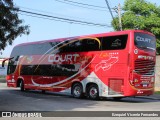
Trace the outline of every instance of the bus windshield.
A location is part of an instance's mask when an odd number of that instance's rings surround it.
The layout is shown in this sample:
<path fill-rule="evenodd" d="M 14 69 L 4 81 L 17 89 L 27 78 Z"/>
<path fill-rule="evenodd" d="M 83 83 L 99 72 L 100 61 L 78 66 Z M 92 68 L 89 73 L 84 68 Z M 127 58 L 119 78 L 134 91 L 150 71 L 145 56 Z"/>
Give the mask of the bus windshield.
<path fill-rule="evenodd" d="M 136 32 L 134 36 L 134 40 L 135 38 L 134 42 L 137 48 L 138 47 L 139 49 L 143 49 L 155 51 L 156 45 L 156 38 L 153 36 L 148 34 L 140 33 Z"/>

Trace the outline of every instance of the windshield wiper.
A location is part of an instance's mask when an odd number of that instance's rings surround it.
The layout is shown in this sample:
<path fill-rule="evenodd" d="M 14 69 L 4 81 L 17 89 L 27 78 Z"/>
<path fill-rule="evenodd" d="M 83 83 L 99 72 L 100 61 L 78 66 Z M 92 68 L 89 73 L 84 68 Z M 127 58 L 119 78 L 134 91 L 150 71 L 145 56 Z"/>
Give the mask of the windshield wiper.
<path fill-rule="evenodd" d="M 8 58 L 2 61 L 2 67 L 4 67 L 5 61 L 13 59 L 14 57 L 10 58 Z"/>
<path fill-rule="evenodd" d="M 155 48 L 149 47 L 147 47 L 148 49 L 155 50 Z"/>
<path fill-rule="evenodd" d="M 155 50 L 155 48 L 142 46 L 138 46 L 140 47 L 138 48 L 147 49 Z"/>

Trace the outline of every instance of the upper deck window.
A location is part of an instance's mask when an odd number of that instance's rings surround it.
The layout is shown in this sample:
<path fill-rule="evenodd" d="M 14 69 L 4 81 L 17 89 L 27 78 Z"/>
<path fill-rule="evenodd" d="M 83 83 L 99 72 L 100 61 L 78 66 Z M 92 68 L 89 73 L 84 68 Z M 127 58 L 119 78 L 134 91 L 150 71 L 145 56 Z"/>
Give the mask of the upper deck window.
<path fill-rule="evenodd" d="M 51 54 L 55 54 L 69 52 L 86 52 L 93 51 L 110 50 L 118 50 L 125 49 L 128 37 L 128 35 L 118 35 L 114 36 L 110 36 L 97 38 L 91 38 L 77 39 L 69 40 L 62 42 L 48 42 L 36 44 L 32 44 L 19 46 L 15 47 L 12 52 L 11 57 L 25 55 L 36 55 Z"/>
<path fill-rule="evenodd" d="M 105 37 L 101 38 L 102 50 L 116 50 L 125 49 L 128 37 L 128 35 L 119 35 L 117 36 L 113 36 Z"/>

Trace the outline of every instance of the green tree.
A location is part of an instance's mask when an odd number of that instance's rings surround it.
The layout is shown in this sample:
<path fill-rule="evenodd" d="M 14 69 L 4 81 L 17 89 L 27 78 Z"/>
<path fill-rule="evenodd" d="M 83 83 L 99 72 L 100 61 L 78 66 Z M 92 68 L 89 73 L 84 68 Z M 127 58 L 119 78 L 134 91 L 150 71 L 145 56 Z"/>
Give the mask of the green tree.
<path fill-rule="evenodd" d="M 125 0 L 124 6 L 122 8 L 123 12 L 122 17 L 122 24 L 123 30 L 132 29 L 138 29 L 145 30 L 151 32 L 156 36 L 157 40 L 157 51 L 160 55 L 160 6 L 158 6 L 155 4 L 148 2 L 144 0 Z M 115 30 L 119 30 L 118 23 L 118 17 L 115 17 L 113 21 L 112 20 L 112 25 Z"/>
<path fill-rule="evenodd" d="M 0 0 L 0 50 L 4 50 L 4 49 L 7 45 L 7 44 L 11 45 L 14 40 L 14 39 L 23 34 L 29 34 L 29 26 L 25 25 L 23 25 L 23 20 L 20 20 L 18 16 L 18 12 L 19 8 L 14 6 L 13 1 L 14 0 Z"/>

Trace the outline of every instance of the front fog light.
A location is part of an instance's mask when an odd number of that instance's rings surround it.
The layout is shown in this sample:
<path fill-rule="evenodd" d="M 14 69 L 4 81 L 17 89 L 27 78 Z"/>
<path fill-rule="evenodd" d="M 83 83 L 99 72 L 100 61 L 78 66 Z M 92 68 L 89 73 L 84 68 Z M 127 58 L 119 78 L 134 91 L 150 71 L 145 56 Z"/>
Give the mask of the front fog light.
<path fill-rule="evenodd" d="M 135 77 L 134 82 L 138 82 L 138 79 L 136 78 Z"/>

